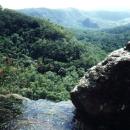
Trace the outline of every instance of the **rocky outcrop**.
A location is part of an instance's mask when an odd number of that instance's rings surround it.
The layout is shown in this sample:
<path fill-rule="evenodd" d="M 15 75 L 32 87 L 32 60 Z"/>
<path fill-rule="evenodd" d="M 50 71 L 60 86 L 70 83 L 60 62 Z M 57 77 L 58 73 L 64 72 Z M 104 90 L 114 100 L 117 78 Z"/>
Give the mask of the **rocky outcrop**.
<path fill-rule="evenodd" d="M 18 94 L 8 94 L 4 95 L 0 94 L 0 100 L 3 99 L 3 100 L 8 99 L 14 98 L 12 99 L 17 100 L 22 100 L 20 101 L 25 100 L 29 100 L 29 99 Z"/>
<path fill-rule="evenodd" d="M 90 118 L 91 119 L 98 121 L 113 123 L 128 122 L 129 124 L 130 118 L 130 43 L 129 41 L 125 48 L 120 49 L 113 52 L 103 61 L 88 70 L 77 86 L 72 90 L 71 94 L 71 98 L 73 103 L 76 107 L 78 111 L 82 112 L 85 116 Z"/>

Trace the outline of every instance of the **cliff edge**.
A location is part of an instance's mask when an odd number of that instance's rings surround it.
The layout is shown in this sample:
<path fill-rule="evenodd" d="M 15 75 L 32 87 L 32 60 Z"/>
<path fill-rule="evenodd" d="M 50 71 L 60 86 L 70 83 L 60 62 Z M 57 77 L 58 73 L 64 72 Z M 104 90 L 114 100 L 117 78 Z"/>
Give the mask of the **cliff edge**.
<path fill-rule="evenodd" d="M 71 98 L 73 103 L 76 107 L 78 111 L 83 113 L 86 117 L 89 117 L 89 119 L 94 119 L 97 121 L 107 122 L 111 123 L 116 122 L 116 123 L 125 122 L 125 123 L 130 121 L 130 43 L 129 41 L 125 47 L 115 51 L 108 55 L 106 59 L 89 69 L 81 79 L 78 85 L 72 90 L 71 94 Z"/>

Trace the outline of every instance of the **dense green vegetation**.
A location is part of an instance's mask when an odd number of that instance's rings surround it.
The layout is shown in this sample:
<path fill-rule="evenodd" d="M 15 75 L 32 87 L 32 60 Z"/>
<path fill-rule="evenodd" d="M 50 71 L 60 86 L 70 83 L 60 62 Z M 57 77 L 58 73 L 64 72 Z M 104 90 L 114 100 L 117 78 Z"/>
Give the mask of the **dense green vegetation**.
<path fill-rule="evenodd" d="M 62 27 L 49 22 L 45 20 L 36 19 L 16 12 L 12 10 L 0 8 L 0 13 L 0 93 L 3 94 L 13 93 L 17 93 L 30 98 L 33 99 L 45 98 L 57 101 L 61 100 L 65 100 L 69 99 L 69 93 L 71 89 L 75 86 L 79 79 L 84 73 L 88 68 L 94 65 L 102 59 L 103 59 L 106 53 L 98 47 L 88 42 L 84 44 L 77 40 L 73 34 Z"/>
<path fill-rule="evenodd" d="M 85 31 L 81 30 L 76 31 L 76 30 L 73 31 L 75 34 L 78 40 L 82 42 L 90 42 L 95 45 L 100 47 L 102 49 L 106 51 L 106 52 L 110 52 L 122 47 L 124 47 L 124 46 L 130 39 L 130 26 L 129 24 L 127 25 L 118 27 L 110 29 L 106 29 L 98 31 L 94 30 L 89 30 Z"/>
<path fill-rule="evenodd" d="M 57 101 L 61 100 L 65 100 L 69 99 L 69 94 L 70 90 L 74 87 L 80 78 L 88 68 L 94 65 L 98 62 L 105 57 L 106 53 L 108 53 L 114 50 L 123 46 L 126 42 L 130 40 L 130 36 L 129 25 L 124 26 L 111 29 L 101 30 L 102 31 L 90 30 L 84 31 L 82 30 L 66 29 L 61 26 L 52 23 L 47 20 L 43 20 L 30 17 L 9 9 L 4 9 L 0 8 L 0 71 L 0 93 L 3 94 L 13 93 L 17 93 L 30 98 L 33 99 L 45 98 Z"/>
<path fill-rule="evenodd" d="M 73 29 L 77 39 L 82 42 L 89 42 L 95 45 L 100 47 L 101 49 L 107 51 L 105 52 L 110 52 L 116 49 L 124 46 L 130 39 L 130 23 L 130 15 L 129 11 L 83 11 L 71 8 L 65 9 L 56 9 L 36 8 L 29 8 L 27 9 L 17 10 L 31 16 L 35 16 L 36 17 L 49 19 L 52 21 L 62 25 L 66 27 L 70 27 L 72 31 Z"/>

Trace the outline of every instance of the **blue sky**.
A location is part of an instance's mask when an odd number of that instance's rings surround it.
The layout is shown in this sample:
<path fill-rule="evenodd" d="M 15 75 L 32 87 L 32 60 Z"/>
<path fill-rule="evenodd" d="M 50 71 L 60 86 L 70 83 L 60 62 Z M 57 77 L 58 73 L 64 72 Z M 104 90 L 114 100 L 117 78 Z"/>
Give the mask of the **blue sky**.
<path fill-rule="evenodd" d="M 16 9 L 27 8 L 33 8 L 31 7 L 35 8 L 39 7 L 54 8 L 54 9 L 57 8 L 70 8 L 68 7 L 76 8 L 84 10 L 125 10 L 130 9 L 130 0 L 0 0 L 0 5 L 1 5 L 6 8 Z"/>

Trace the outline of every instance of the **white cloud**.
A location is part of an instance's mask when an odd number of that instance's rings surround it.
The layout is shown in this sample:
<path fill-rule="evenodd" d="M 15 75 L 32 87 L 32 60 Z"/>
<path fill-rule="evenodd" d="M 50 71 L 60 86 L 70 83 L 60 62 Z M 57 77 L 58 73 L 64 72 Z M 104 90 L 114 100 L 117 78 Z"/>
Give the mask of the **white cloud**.
<path fill-rule="evenodd" d="M 0 3 L 3 7 L 15 9 L 24 8 L 39 7 L 56 8 L 66 8 L 70 7 L 82 9 L 89 10 L 106 9 L 130 9 L 129 7 L 130 3 L 130 0 L 0 0 Z"/>

